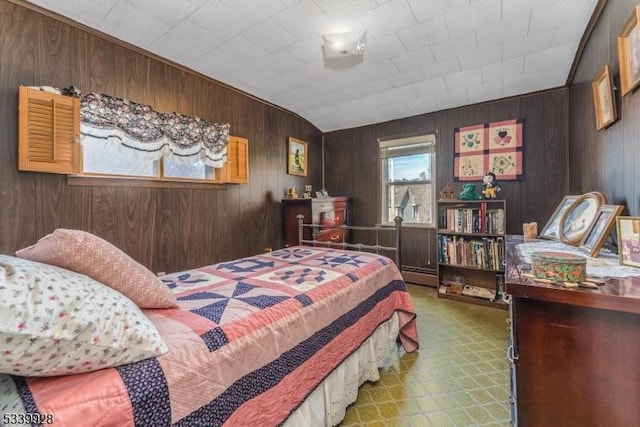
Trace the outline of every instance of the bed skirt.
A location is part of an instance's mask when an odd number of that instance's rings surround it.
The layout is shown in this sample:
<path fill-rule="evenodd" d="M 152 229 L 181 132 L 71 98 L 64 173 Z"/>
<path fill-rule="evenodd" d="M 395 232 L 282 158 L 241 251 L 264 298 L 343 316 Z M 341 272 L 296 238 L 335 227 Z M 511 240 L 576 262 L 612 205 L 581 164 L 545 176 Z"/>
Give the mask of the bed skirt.
<path fill-rule="evenodd" d="M 284 427 L 331 427 L 337 425 L 344 419 L 347 407 L 356 401 L 359 387 L 367 381 L 376 381 L 380 378 L 379 369 L 385 366 L 394 352 L 398 351 L 397 339 L 399 332 L 399 322 L 397 311 L 389 320 L 381 324 L 367 340 L 322 382 L 284 423 Z"/>

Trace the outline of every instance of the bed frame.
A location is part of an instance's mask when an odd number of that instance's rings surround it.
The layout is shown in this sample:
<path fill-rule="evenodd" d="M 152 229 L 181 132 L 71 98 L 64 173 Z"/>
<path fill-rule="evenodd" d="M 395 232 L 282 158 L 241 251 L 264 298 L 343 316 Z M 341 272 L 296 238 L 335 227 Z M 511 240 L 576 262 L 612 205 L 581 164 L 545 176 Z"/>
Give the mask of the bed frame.
<path fill-rule="evenodd" d="M 394 260 L 399 269 L 401 268 L 401 232 L 402 218 L 397 215 L 394 219 L 395 226 L 393 228 L 389 227 L 384 227 L 379 224 L 371 227 L 367 227 L 344 225 L 337 226 L 333 225 L 304 224 L 304 215 L 297 215 L 296 217 L 298 224 L 298 241 L 300 245 L 304 245 L 330 247 L 336 247 L 342 249 L 352 249 L 360 251 L 372 251 L 379 255 L 382 251 L 395 253 Z M 345 233 L 342 233 L 342 241 L 338 242 L 324 241 L 315 240 L 315 237 L 320 229 L 329 229 L 352 230 L 375 232 L 376 245 L 371 245 L 360 243 L 349 243 L 345 241 Z M 395 231 L 395 247 L 380 245 L 380 232 L 390 232 Z M 303 239 L 303 231 L 306 226 L 312 228 L 312 240 Z"/>

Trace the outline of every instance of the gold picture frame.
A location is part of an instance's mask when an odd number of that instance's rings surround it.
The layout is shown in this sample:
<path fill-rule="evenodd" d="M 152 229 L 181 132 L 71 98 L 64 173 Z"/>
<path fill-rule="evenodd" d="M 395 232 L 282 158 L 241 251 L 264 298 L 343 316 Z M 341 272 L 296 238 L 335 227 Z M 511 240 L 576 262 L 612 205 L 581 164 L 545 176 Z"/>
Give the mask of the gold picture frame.
<path fill-rule="evenodd" d="M 628 19 L 622 31 L 617 37 L 618 53 L 620 69 L 620 79 L 622 96 L 627 95 L 640 84 L 640 5 L 637 5 Z"/>
<path fill-rule="evenodd" d="M 597 257 L 600 250 L 616 223 L 616 218 L 622 213 L 624 206 L 622 205 L 602 205 L 592 226 L 579 244 L 578 249 L 588 254 L 592 257 Z"/>
<path fill-rule="evenodd" d="M 577 245 L 584 237 L 589 229 L 593 226 L 601 206 L 601 199 L 596 195 L 592 193 L 586 193 L 579 197 L 566 209 L 559 222 L 558 229 L 559 239 L 564 243 L 572 245 Z"/>
<path fill-rule="evenodd" d="M 617 237 L 619 264 L 626 265 L 637 267 L 640 267 L 640 217 L 620 216 L 616 218 Z"/>
<path fill-rule="evenodd" d="M 591 191 L 586 194 L 594 194 L 599 200 L 601 205 L 603 205 L 607 203 L 607 200 L 605 195 L 600 192 L 596 191 Z"/>
<path fill-rule="evenodd" d="M 613 81 L 608 63 L 601 72 L 600 72 L 592 83 L 592 89 L 596 123 L 596 129 L 600 130 L 610 125 L 616 121 L 617 115 L 615 100 L 613 89 Z"/>
<path fill-rule="evenodd" d="M 287 150 L 287 173 L 291 175 L 302 176 L 307 176 L 308 155 L 307 142 L 291 137 L 288 139 Z"/>
<path fill-rule="evenodd" d="M 557 207 L 552 215 L 542 230 L 539 235 L 540 238 L 554 240 L 559 240 L 559 234 L 558 232 L 560 219 L 568 207 L 580 196 L 578 195 L 566 195 Z"/>

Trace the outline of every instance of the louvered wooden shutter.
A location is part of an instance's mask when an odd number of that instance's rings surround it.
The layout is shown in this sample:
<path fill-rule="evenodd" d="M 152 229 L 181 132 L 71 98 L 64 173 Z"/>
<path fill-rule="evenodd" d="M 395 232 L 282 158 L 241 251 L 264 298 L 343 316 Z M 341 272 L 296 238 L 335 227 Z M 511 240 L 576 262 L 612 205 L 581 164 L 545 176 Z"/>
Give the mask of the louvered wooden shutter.
<path fill-rule="evenodd" d="M 27 87 L 21 86 L 19 93 L 19 127 L 18 166 L 19 170 L 65 174 L 82 173 L 82 151 L 80 143 L 80 106 L 78 98 L 50 93 Z"/>
<path fill-rule="evenodd" d="M 216 171 L 217 176 L 219 172 L 220 179 L 216 179 L 216 182 L 227 183 L 249 183 L 249 177 L 248 144 L 248 139 L 232 136 L 230 136 L 227 148 L 227 161 L 221 171 Z"/>
<path fill-rule="evenodd" d="M 235 183 L 248 183 L 249 178 L 248 157 L 248 140 L 244 138 L 234 137 L 230 137 L 228 152 L 229 163 L 228 164 L 228 182 Z"/>

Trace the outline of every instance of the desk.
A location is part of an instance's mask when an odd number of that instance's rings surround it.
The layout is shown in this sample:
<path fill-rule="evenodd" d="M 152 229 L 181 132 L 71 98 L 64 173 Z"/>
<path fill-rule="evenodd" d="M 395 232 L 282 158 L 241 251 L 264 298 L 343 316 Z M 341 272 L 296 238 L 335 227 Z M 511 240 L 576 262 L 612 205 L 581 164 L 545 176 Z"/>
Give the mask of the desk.
<path fill-rule="evenodd" d="M 640 276 L 621 279 L 609 279 L 597 290 L 581 288 L 566 288 L 538 282 L 521 275 L 531 267 L 522 260 L 516 246 L 524 241 L 521 236 L 509 236 L 507 240 L 506 293 L 511 296 L 511 355 L 513 360 L 512 379 L 514 383 L 515 417 L 519 426 L 640 426 Z"/>

